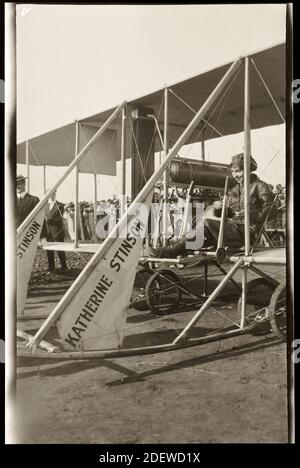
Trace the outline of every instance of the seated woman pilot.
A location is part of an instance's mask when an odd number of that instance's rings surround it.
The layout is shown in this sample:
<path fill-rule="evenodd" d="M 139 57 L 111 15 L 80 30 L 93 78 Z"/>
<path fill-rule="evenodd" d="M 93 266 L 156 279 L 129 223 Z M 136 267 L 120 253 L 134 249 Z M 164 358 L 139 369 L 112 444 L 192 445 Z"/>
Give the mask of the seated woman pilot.
<path fill-rule="evenodd" d="M 238 248 L 244 246 L 244 153 L 233 155 L 230 167 L 232 175 L 236 183 L 228 195 L 227 212 L 227 219 L 224 226 L 224 245 L 233 248 Z M 257 163 L 251 156 L 250 165 L 250 189 L 249 193 L 250 223 L 250 242 L 253 243 L 266 217 L 270 220 L 276 216 L 276 208 L 272 207 L 274 195 L 267 183 L 259 179 L 257 175 L 253 173 L 257 170 Z M 205 228 L 205 237 L 208 243 L 216 243 L 219 234 L 220 224 L 220 220 L 216 218 L 216 214 L 220 216 L 222 205 L 221 201 L 214 202 L 215 216 L 207 217 L 204 222 Z"/>

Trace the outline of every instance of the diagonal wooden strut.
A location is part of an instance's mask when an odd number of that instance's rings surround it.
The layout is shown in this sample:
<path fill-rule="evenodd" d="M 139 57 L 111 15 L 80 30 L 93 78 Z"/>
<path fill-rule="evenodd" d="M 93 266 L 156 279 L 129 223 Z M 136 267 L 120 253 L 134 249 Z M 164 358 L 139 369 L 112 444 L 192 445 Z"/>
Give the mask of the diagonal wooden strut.
<path fill-rule="evenodd" d="M 231 279 L 235 272 L 239 269 L 243 262 L 243 258 L 240 258 L 233 266 L 217 287 L 211 294 L 207 300 L 203 304 L 199 310 L 192 319 L 174 341 L 173 343 L 175 344 L 185 339 L 187 335 L 194 327 L 203 314 L 205 313 L 210 306 L 219 295 L 226 285 Z"/>
<path fill-rule="evenodd" d="M 116 117 L 122 110 L 126 104 L 124 101 L 111 115 L 103 125 L 99 129 L 91 139 L 79 153 L 70 164 L 64 173 L 60 178 L 54 185 L 46 194 L 27 217 L 19 227 L 17 231 L 17 235 L 24 230 L 29 226 L 31 222 L 40 211 L 46 205 L 47 201 L 50 197 L 78 164 L 83 158 L 90 149 L 110 125 Z"/>

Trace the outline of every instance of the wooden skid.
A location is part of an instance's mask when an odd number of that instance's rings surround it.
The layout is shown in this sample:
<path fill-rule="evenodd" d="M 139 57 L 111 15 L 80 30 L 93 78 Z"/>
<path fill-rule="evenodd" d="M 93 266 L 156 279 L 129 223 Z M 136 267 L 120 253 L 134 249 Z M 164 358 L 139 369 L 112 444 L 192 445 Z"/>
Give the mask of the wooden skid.
<path fill-rule="evenodd" d="M 43 349 L 44 349 L 49 353 L 56 353 L 60 351 L 59 347 L 55 346 L 50 343 L 49 343 L 44 340 L 42 340 L 39 344 L 39 346 Z M 27 343 L 28 342 L 33 338 L 33 336 L 21 330 L 17 330 L 17 337 L 24 339 Z"/>
<path fill-rule="evenodd" d="M 24 315 L 18 315 L 17 318 L 17 322 L 23 322 L 39 320 L 44 320 L 48 318 L 49 314 L 26 314 Z"/>
<path fill-rule="evenodd" d="M 31 352 L 27 347 L 26 349 L 18 347 L 18 357 L 22 357 L 38 359 L 68 359 L 72 360 L 99 359 L 115 358 L 130 357 L 144 355 L 148 355 L 196 346 L 220 340 L 221 339 L 231 338 L 245 333 L 245 331 L 239 328 L 233 330 L 231 329 L 225 332 L 217 333 L 207 336 L 185 340 L 177 344 L 172 343 L 145 347 L 140 347 L 128 349 L 89 351 L 78 351 L 74 352 L 62 351 L 51 354 L 44 352 Z"/>

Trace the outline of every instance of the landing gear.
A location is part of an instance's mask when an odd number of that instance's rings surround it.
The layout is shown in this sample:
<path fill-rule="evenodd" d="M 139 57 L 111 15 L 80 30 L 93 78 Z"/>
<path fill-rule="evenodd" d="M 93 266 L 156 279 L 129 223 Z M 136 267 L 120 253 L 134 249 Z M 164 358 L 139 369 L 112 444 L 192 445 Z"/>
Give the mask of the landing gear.
<path fill-rule="evenodd" d="M 146 302 L 150 310 L 157 315 L 162 315 L 170 313 L 176 308 L 180 301 L 182 294 L 182 289 L 178 285 L 180 280 L 176 273 L 168 269 L 162 269 L 153 274 L 147 283 L 145 291 Z"/>
<path fill-rule="evenodd" d="M 271 298 L 269 310 L 269 316 L 270 322 L 272 329 L 276 336 L 282 340 L 286 340 L 286 284 L 280 284 L 275 290 Z"/>
<path fill-rule="evenodd" d="M 147 268 L 143 268 L 137 271 L 134 283 L 133 291 L 132 292 L 130 306 L 139 311 L 144 311 L 148 310 L 148 306 L 145 297 L 145 291 L 146 285 L 149 279 L 153 275 L 153 271 Z"/>
<path fill-rule="evenodd" d="M 256 334 L 267 333 L 271 331 L 269 321 L 269 312 L 268 310 L 272 295 L 277 286 L 270 280 L 263 278 L 258 278 L 250 281 L 247 285 L 247 302 L 245 318 L 245 324 L 251 333 Z M 242 303 L 242 297 L 240 297 L 238 304 L 239 311 L 241 311 Z"/>

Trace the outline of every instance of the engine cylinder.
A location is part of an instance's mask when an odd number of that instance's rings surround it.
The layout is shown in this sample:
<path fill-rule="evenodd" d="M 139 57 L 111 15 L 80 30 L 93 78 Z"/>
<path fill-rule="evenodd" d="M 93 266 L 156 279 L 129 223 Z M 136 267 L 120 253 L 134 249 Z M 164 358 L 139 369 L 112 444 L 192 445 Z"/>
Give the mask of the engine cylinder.
<path fill-rule="evenodd" d="M 171 182 L 173 183 L 190 184 L 193 180 L 195 185 L 206 187 L 220 188 L 224 188 L 226 177 L 229 176 L 229 187 L 232 187 L 236 183 L 230 172 L 229 165 L 224 164 L 224 166 L 218 165 L 214 165 L 214 163 L 201 161 L 195 161 L 195 162 L 180 160 L 171 161 L 169 173 Z"/>

